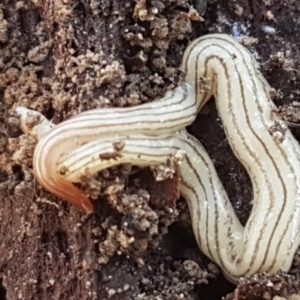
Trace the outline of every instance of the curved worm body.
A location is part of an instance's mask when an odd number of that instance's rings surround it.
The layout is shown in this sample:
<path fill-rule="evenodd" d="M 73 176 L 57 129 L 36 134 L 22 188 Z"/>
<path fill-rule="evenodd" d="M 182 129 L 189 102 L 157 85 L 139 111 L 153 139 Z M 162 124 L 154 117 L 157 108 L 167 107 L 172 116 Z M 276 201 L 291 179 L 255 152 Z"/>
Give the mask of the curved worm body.
<path fill-rule="evenodd" d="M 200 248 L 209 257 L 217 263 L 231 280 L 261 272 L 273 273 L 290 268 L 294 253 L 300 242 L 300 148 L 298 143 L 276 114 L 276 108 L 269 96 L 269 86 L 258 69 L 256 62 L 246 49 L 229 36 L 221 34 L 212 34 L 197 39 L 187 47 L 183 57 L 182 68 L 186 73 L 186 84 L 170 93 L 158 101 L 132 108 L 91 110 L 62 123 L 41 139 L 35 151 L 34 162 L 35 173 L 39 181 L 44 187 L 89 212 L 93 209 L 86 195 L 73 186 L 71 182 L 77 182 L 85 172 L 92 174 L 107 167 L 127 162 L 137 165 L 146 166 L 160 163 L 179 149 L 185 149 L 187 156 L 180 168 L 182 179 L 180 190 L 189 203 L 194 231 Z M 217 107 L 226 135 L 234 153 L 248 171 L 253 187 L 253 208 L 245 229 L 240 225 L 212 164 L 203 147 L 193 138 L 183 132 L 175 133 L 191 123 L 203 105 L 207 102 L 211 95 L 215 96 Z M 102 147 L 107 146 L 106 152 L 116 151 L 112 145 L 121 140 L 124 144 L 124 149 L 119 150 L 120 158 L 107 162 L 101 160 Z M 136 141 L 147 155 L 137 156 Z"/>
<path fill-rule="evenodd" d="M 81 146 L 90 141 L 111 135 L 126 135 L 134 133 L 143 133 L 151 135 L 158 135 L 175 130 L 184 128 L 193 122 L 197 115 L 199 105 L 196 101 L 194 91 L 189 85 L 185 84 L 172 91 L 167 92 L 163 98 L 157 101 L 134 107 L 122 108 L 104 108 L 87 111 L 59 124 L 51 131 L 42 137 L 35 150 L 34 157 L 34 174 L 43 187 L 54 194 L 74 204 L 88 213 L 93 212 L 93 207 L 87 195 L 74 186 L 71 182 L 64 180 L 57 171 L 56 162 L 64 157 L 73 150 Z"/>
<path fill-rule="evenodd" d="M 243 233 L 244 229 L 237 218 L 212 162 L 204 148 L 195 138 L 184 131 L 180 131 L 172 134 L 155 137 L 139 135 L 132 135 L 128 137 L 110 137 L 91 142 L 74 151 L 63 160 L 58 163 L 58 167 L 67 170 L 63 179 L 73 182 L 80 182 L 82 177 L 88 174 L 93 174 L 119 164 L 130 164 L 142 167 L 160 165 L 172 160 L 179 151 L 183 150 L 186 155 L 179 167 L 180 177 L 180 191 L 187 201 L 191 213 L 193 228 L 199 247 L 208 257 L 222 266 L 230 280 L 234 280 L 234 274 L 236 274 L 235 259 L 243 251 Z M 122 149 L 116 151 L 115 144 L 122 145 Z M 221 254 L 217 249 L 222 249 Z M 214 231 L 217 225 L 218 231 Z"/>
<path fill-rule="evenodd" d="M 219 232 L 223 222 L 215 221 L 219 218 L 217 210 L 209 223 L 214 223 L 215 236 L 220 236 L 214 239 L 213 245 L 216 249 L 215 259 L 223 269 L 230 276 L 252 275 L 258 272 L 274 273 L 280 270 L 289 270 L 295 252 L 300 242 L 300 148 L 298 143 L 276 113 L 276 108 L 269 95 L 270 87 L 258 69 L 256 62 L 247 50 L 228 36 L 220 35 L 209 35 L 201 38 L 190 44 L 184 55 L 183 63 L 187 71 L 187 81 L 194 84 L 198 100 L 202 105 L 208 95 L 197 92 L 199 79 L 208 78 L 211 93 L 215 96 L 217 108 L 227 137 L 233 152 L 246 169 L 251 179 L 253 190 L 253 209 L 244 230 L 242 245 L 239 252 L 229 251 L 222 247 L 217 246 L 222 237 Z M 228 219 L 228 238 L 235 232 L 235 225 Z M 224 251 L 232 254 L 228 264 L 222 257 Z M 235 262 L 233 271 L 231 261 Z M 206 242 L 210 243 L 210 238 L 206 238 Z M 215 204 L 212 200 L 210 208 Z"/>

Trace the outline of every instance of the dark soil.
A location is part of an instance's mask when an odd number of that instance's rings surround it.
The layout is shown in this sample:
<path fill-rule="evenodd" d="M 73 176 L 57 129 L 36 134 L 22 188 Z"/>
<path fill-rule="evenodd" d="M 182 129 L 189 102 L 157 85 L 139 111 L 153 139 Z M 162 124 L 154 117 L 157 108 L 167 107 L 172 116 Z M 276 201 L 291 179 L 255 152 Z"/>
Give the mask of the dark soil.
<path fill-rule="evenodd" d="M 108 106 L 129 106 L 155 100 L 184 79 L 179 69 L 182 54 L 189 41 L 208 32 L 220 32 L 257 38 L 259 42 L 248 47 L 256 56 L 267 79 L 277 92 L 276 104 L 280 106 L 288 121 L 299 121 L 299 104 L 293 102 L 300 101 L 299 85 L 300 81 L 300 3 L 296 0 L 207 0 L 207 10 L 205 0 L 194 0 L 194 12 L 190 0 L 37 0 L 0 0 L 0 202 L 0 276 L 2 283 L 0 299 L 144 299 L 148 300 L 169 299 L 253 299 L 299 299 L 300 251 L 296 255 L 290 273 L 273 276 L 260 276 L 242 280 L 236 288 L 224 279 L 217 266 L 202 255 L 196 244 L 190 224 L 188 208 L 183 198 L 176 202 L 179 195 L 176 179 L 159 184 L 155 183 L 147 170 L 129 177 L 119 169 L 94 177 L 85 188 L 91 189 L 96 209 L 95 214 L 87 216 L 68 203 L 56 198 L 38 185 L 32 173 L 32 156 L 36 141 L 20 131 L 12 110 L 19 105 L 38 110 L 56 123 L 85 110 Z M 214 102 L 210 102 L 188 130 L 202 142 L 213 159 L 218 172 L 240 219 L 245 223 L 251 210 L 252 188 L 248 175 L 232 153 L 220 124 Z M 117 196 L 98 194 L 110 186 L 120 187 Z M 300 142 L 300 129 L 293 126 L 293 132 Z M 99 179 L 105 179 L 107 185 L 99 187 Z"/>

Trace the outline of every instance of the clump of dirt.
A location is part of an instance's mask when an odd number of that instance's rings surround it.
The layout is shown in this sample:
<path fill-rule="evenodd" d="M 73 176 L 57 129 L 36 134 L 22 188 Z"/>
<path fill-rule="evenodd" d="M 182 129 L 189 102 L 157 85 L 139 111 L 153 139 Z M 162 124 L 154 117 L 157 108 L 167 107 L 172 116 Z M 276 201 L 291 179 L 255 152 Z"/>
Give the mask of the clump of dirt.
<path fill-rule="evenodd" d="M 294 300 L 300 299 L 299 290 L 300 286 L 299 282 L 296 278 L 284 274 L 276 275 L 268 275 L 270 276 L 260 274 L 252 277 L 251 279 L 241 279 L 234 293 L 227 295 L 225 299 L 228 300 L 266 299 L 281 300 L 285 299 Z"/>

